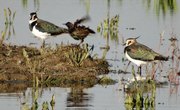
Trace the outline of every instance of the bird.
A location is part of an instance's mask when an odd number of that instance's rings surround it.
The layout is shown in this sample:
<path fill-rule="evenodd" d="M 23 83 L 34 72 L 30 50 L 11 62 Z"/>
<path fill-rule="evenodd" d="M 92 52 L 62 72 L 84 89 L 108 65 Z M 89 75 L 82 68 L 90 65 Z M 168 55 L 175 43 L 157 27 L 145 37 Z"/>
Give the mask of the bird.
<path fill-rule="evenodd" d="M 59 35 L 64 33 L 68 33 L 68 29 L 61 27 L 58 26 L 52 23 L 38 18 L 37 14 L 36 12 L 32 12 L 30 13 L 29 28 L 33 35 L 34 35 L 42 40 L 42 47 L 44 47 L 45 43 L 45 39 L 46 39 L 50 36 L 54 36 Z"/>
<path fill-rule="evenodd" d="M 124 44 L 125 45 L 124 52 L 125 55 L 128 60 L 132 62 L 138 66 L 138 69 L 141 77 L 141 66 L 144 65 L 145 65 L 150 62 L 164 61 L 168 61 L 168 59 L 169 57 L 164 56 L 154 51 L 150 48 L 145 45 L 144 45 L 140 43 L 138 43 L 136 39 L 140 38 L 138 37 L 134 38 L 128 38 Z"/>
<path fill-rule="evenodd" d="M 95 32 L 91 29 L 90 28 L 83 25 L 78 25 L 85 21 L 89 20 L 89 17 L 87 16 L 83 17 L 81 19 L 77 19 L 74 23 L 70 22 L 67 22 L 63 25 L 66 25 L 68 29 L 69 34 L 76 40 L 81 40 L 81 42 L 77 45 L 79 45 L 84 42 L 84 39 L 90 34 L 95 34 Z"/>

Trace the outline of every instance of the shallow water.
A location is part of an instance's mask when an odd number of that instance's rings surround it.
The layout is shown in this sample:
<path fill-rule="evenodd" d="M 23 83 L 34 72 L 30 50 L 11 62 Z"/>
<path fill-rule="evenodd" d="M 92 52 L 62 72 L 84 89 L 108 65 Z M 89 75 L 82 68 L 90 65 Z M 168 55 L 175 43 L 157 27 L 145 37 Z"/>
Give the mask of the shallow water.
<path fill-rule="evenodd" d="M 180 30 L 180 22 L 178 22 L 180 18 L 179 8 L 180 4 L 180 1 L 176 1 L 175 7 L 174 11 L 167 8 L 164 14 L 161 8 L 159 14 L 152 1 L 148 9 L 148 3 L 143 0 L 111 0 L 108 9 L 108 0 L 63 0 L 64 1 L 56 0 L 51 1 L 49 0 L 14 0 L 16 1 L 8 0 L 0 0 L 0 32 L 5 29 L 4 21 L 5 22 L 4 14 L 3 10 L 9 7 L 12 12 L 17 11 L 13 25 L 15 33 L 15 36 L 11 30 L 11 36 L 6 35 L 6 39 L 5 42 L 18 45 L 28 45 L 31 43 L 36 43 L 32 46 L 40 47 L 40 40 L 34 37 L 29 30 L 28 23 L 30 12 L 38 10 L 38 14 L 39 18 L 46 20 L 63 27 L 63 23 L 69 21 L 73 21 L 87 14 L 91 17 L 90 21 L 84 24 L 96 31 L 98 24 L 106 19 L 109 11 L 110 18 L 116 15 L 119 15 L 119 20 L 118 35 L 119 43 L 118 43 L 110 38 L 108 42 L 98 31 L 95 35 L 88 36 L 84 42 L 95 46 L 93 54 L 97 53 L 99 58 L 103 57 L 103 53 L 106 53 L 105 57 L 111 65 L 110 69 L 118 71 L 119 70 L 124 70 L 128 62 L 121 62 L 124 57 L 123 52 L 122 39 L 133 37 L 141 36 L 138 41 L 167 56 L 171 55 L 170 49 L 170 41 L 168 40 L 172 35 L 176 35 L 179 41 Z M 124 78 L 126 79 L 132 77 L 132 75 L 118 74 L 111 73 L 107 76 L 120 81 L 114 85 L 105 86 L 97 85 L 91 88 L 86 88 L 81 90 L 78 88 L 66 88 L 54 87 L 38 89 L 38 99 L 39 109 L 41 109 L 43 101 L 50 101 L 53 94 L 55 95 L 55 110 L 63 109 L 72 110 L 70 109 L 91 110 L 125 110 L 124 101 L 125 94 L 122 90 L 120 79 Z M 167 84 L 167 85 L 156 89 L 155 110 L 178 110 L 180 101 L 180 94 L 178 85 Z M 9 92 L 5 91 L 0 93 L 0 105 L 2 110 L 15 110 L 22 109 L 24 103 L 31 107 L 33 100 L 33 93 L 32 95 L 33 88 L 29 88 L 18 92 Z M 53 46 L 56 44 L 80 43 L 67 35 L 62 35 L 50 38 L 46 40 L 46 43 Z M 168 61 L 163 63 L 162 72 L 157 71 L 159 76 L 164 76 L 168 74 L 169 70 L 172 66 L 172 62 Z M 107 45 L 111 46 L 108 52 L 99 48 Z M 164 32 L 163 38 L 162 45 L 160 45 L 160 34 Z M 128 71 L 131 71 L 131 66 L 129 66 Z M 136 28 L 133 30 L 126 28 Z"/>

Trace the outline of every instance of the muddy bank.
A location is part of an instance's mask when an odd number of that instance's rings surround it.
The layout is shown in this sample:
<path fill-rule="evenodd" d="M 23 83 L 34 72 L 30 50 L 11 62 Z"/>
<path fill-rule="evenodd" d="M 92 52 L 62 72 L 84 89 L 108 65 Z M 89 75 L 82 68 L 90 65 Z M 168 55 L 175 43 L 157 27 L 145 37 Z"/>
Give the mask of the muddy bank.
<path fill-rule="evenodd" d="M 24 81 L 33 82 L 36 77 L 40 83 L 58 85 L 80 83 L 78 84 L 87 83 L 93 85 L 99 81 L 98 75 L 108 73 L 108 65 L 107 61 L 101 59 L 93 58 L 91 54 L 93 50 L 88 47 L 87 45 L 79 46 L 72 46 L 70 45 L 66 46 L 62 45 L 52 49 L 53 48 L 47 47 L 42 49 L 34 48 L 35 47 L 20 46 L 4 44 L 0 44 L 0 82 L 15 81 Z"/>

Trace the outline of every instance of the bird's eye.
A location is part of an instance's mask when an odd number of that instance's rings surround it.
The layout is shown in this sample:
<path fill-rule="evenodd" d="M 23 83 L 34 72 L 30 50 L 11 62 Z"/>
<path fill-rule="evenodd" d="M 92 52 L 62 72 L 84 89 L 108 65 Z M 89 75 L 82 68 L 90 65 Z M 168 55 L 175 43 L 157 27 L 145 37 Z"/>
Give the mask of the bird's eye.
<path fill-rule="evenodd" d="M 129 46 L 131 43 L 131 41 L 129 41 L 128 44 Z"/>

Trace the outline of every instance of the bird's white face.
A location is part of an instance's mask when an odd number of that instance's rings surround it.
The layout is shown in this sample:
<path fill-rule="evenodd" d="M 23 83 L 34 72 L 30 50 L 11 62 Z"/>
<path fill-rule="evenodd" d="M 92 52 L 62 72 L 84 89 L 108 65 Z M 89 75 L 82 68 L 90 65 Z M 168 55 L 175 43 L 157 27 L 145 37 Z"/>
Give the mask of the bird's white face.
<path fill-rule="evenodd" d="M 29 24 L 34 23 L 32 22 L 37 21 L 37 14 L 30 14 L 30 17 Z"/>
<path fill-rule="evenodd" d="M 129 46 L 135 43 L 137 41 L 134 39 L 127 39 L 125 45 L 125 46 Z"/>

